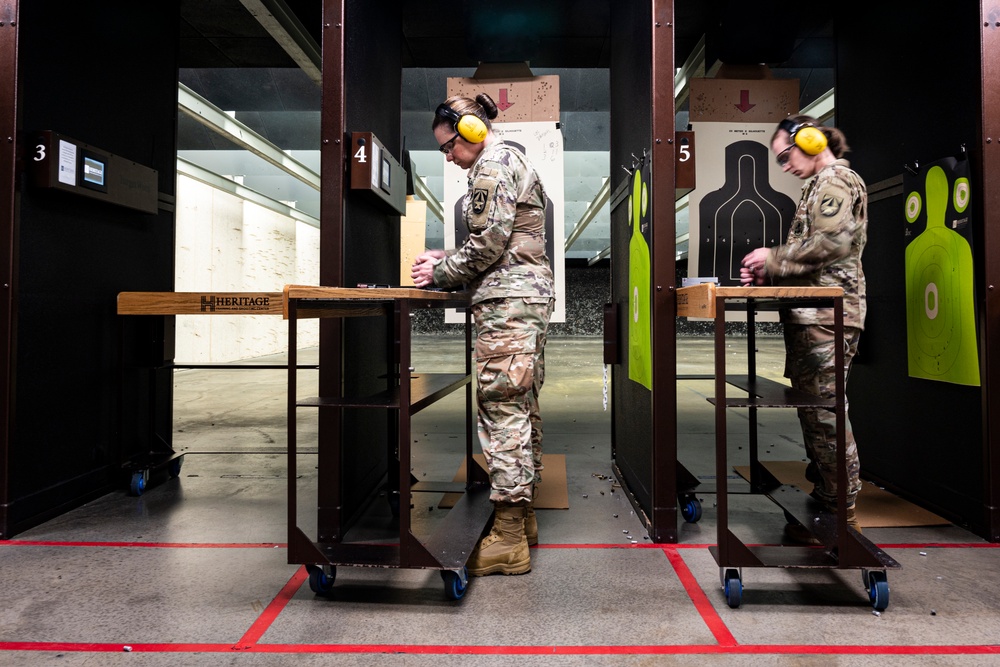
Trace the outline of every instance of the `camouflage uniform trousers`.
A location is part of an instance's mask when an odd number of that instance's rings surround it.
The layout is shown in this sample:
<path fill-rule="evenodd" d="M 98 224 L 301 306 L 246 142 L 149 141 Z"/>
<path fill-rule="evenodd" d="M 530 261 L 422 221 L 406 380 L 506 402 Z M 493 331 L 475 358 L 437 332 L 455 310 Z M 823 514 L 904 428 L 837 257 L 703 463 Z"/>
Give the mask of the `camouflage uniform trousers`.
<path fill-rule="evenodd" d="M 548 325 L 553 308 L 552 299 L 545 297 L 513 297 L 483 301 L 472 306 L 476 330 L 475 354 L 477 367 L 478 436 L 485 456 L 491 480 L 491 500 L 496 502 L 523 503 L 532 502 L 533 486 L 541 480 L 542 460 L 542 422 L 539 411 L 538 396 L 544 382 L 544 350 Z"/>
<path fill-rule="evenodd" d="M 835 397 L 835 340 L 833 328 L 823 325 L 806 325 L 785 323 L 784 328 L 786 356 L 785 376 L 789 378 L 793 387 L 814 395 L 831 399 Z M 808 460 L 807 478 L 815 484 L 813 496 L 831 507 L 836 507 L 837 481 L 837 443 L 836 414 L 832 409 L 800 408 L 798 413 Z M 859 474 L 860 466 L 857 448 L 847 411 L 845 396 L 845 439 L 848 489 L 846 493 L 847 507 L 852 506 L 861 487 Z M 845 384 L 860 337 L 860 328 L 844 327 L 844 344 Z"/>

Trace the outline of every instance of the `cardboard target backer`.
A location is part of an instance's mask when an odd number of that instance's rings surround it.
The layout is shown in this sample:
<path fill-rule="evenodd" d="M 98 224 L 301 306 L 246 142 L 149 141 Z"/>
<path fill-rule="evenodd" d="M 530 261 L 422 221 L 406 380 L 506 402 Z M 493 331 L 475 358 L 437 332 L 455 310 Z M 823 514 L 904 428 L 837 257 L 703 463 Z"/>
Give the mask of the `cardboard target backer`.
<path fill-rule="evenodd" d="M 560 121 L 559 90 L 559 79 L 558 75 L 533 76 L 528 68 L 517 64 L 494 64 L 480 66 L 473 78 L 448 78 L 447 83 L 447 97 L 461 96 L 474 100 L 479 93 L 487 93 L 497 106 L 499 115 L 492 123 L 537 122 L 549 121 L 556 122 Z"/>

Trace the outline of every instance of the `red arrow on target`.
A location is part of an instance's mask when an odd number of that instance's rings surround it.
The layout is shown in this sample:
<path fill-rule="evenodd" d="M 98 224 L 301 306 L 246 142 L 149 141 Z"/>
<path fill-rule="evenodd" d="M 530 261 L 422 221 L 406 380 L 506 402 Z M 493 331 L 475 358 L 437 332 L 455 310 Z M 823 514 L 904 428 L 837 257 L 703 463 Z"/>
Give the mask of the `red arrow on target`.
<path fill-rule="evenodd" d="M 508 89 L 499 89 L 499 101 L 497 104 L 497 108 L 501 111 L 505 111 L 515 104 L 508 101 Z"/>
<path fill-rule="evenodd" d="M 749 103 L 749 90 L 744 89 L 740 91 L 740 103 L 734 106 L 738 109 L 744 113 L 748 111 L 756 105 Z"/>

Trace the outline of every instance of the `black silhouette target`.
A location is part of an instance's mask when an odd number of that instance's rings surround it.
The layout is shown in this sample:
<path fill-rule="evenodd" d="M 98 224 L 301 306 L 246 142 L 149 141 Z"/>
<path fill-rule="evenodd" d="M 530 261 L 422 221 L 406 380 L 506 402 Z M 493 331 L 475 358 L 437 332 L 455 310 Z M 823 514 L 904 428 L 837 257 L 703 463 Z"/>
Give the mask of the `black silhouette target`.
<path fill-rule="evenodd" d="M 718 277 L 720 285 L 738 285 L 741 259 L 749 252 L 758 247 L 777 245 L 783 243 L 797 204 L 790 197 L 772 188 L 769 181 L 768 164 L 770 153 L 767 147 L 755 141 L 741 140 L 726 146 L 724 164 L 725 182 L 721 188 L 706 195 L 700 202 L 699 213 L 700 247 L 697 276 Z"/>

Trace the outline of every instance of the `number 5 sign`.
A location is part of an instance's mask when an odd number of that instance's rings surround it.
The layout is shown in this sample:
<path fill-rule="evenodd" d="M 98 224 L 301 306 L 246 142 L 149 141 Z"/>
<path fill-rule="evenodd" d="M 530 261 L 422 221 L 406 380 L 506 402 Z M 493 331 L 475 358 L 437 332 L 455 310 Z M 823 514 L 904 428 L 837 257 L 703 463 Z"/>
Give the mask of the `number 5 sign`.
<path fill-rule="evenodd" d="M 675 187 L 677 191 L 676 196 L 681 197 L 695 188 L 695 141 L 694 132 L 690 131 L 675 132 Z"/>

